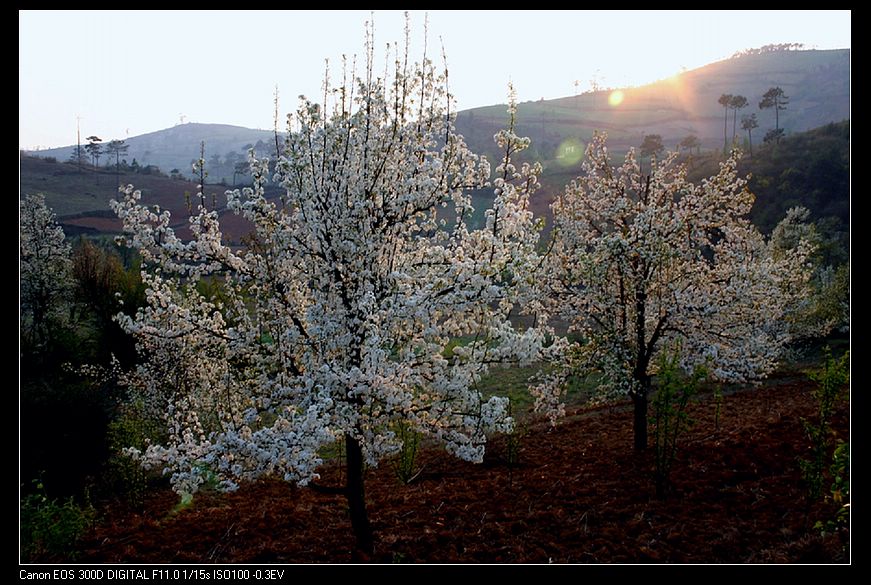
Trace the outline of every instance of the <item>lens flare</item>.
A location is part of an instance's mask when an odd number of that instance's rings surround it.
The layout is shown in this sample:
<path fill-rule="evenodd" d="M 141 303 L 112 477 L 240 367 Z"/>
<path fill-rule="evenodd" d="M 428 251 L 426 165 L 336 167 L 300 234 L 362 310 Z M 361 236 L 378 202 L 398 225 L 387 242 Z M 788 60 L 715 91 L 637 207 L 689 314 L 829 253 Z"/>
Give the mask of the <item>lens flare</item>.
<path fill-rule="evenodd" d="M 586 146 L 582 141 L 574 138 L 567 138 L 561 143 L 557 149 L 555 158 L 558 165 L 566 167 L 573 166 L 579 163 L 582 158 L 583 158 Z"/>
<path fill-rule="evenodd" d="M 624 92 L 620 90 L 615 90 L 609 95 L 608 100 L 609 104 L 614 107 L 619 106 L 623 102 L 624 98 Z"/>

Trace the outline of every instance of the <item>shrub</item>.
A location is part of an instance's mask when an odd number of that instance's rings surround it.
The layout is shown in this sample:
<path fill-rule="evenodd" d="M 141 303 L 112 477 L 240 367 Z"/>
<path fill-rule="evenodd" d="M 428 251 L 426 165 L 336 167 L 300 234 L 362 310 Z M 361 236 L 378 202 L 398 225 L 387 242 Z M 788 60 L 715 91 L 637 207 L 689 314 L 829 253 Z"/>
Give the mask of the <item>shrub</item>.
<path fill-rule="evenodd" d="M 692 396 L 696 394 L 699 383 L 708 375 L 703 367 L 697 367 L 689 377 L 680 369 L 678 354 L 662 355 L 659 361 L 659 371 L 657 377 L 657 390 L 653 400 L 654 411 L 655 471 L 655 480 L 657 497 L 664 498 L 670 490 L 670 472 L 677 453 L 679 437 L 693 424 L 686 410 Z"/>
<path fill-rule="evenodd" d="M 849 482 L 849 443 L 840 441 L 833 454 L 832 463 L 829 469 L 832 479 L 829 500 L 837 507 L 833 514 L 826 520 L 819 520 L 813 525 L 823 538 L 828 534 L 835 534 L 840 537 L 844 551 L 848 553 L 849 547 L 850 505 Z"/>
<path fill-rule="evenodd" d="M 401 441 L 401 446 L 394 462 L 394 468 L 397 478 L 404 484 L 408 484 L 418 476 L 422 470 L 417 468 L 417 463 L 416 458 L 421 436 L 419 432 L 415 430 L 413 426 L 403 421 L 399 421 L 395 426 L 397 438 Z"/>
<path fill-rule="evenodd" d="M 122 405 L 116 417 L 109 425 L 107 434 L 110 454 L 107 464 L 107 483 L 112 486 L 112 493 L 117 495 L 135 508 L 144 505 L 144 497 L 147 489 L 148 475 L 142 464 L 124 451 L 130 447 L 144 449 L 149 441 L 161 438 L 161 422 L 148 414 L 141 400 Z"/>
<path fill-rule="evenodd" d="M 830 424 L 835 405 L 849 381 L 849 351 L 837 359 L 832 357 L 830 347 L 824 350 L 825 361 L 823 367 L 810 373 L 808 377 L 816 383 L 816 389 L 812 392 L 817 405 L 817 422 L 811 422 L 806 419 L 801 419 L 811 444 L 810 457 L 799 462 L 803 478 L 806 484 L 809 505 L 821 497 L 825 469 L 830 456 Z"/>
<path fill-rule="evenodd" d="M 35 492 L 25 497 L 20 503 L 20 551 L 22 562 L 74 560 L 77 556 L 76 545 L 94 516 L 94 511 L 91 506 L 81 507 L 74 502 L 73 497 L 63 502 L 47 498 L 42 481 L 34 480 Z"/>

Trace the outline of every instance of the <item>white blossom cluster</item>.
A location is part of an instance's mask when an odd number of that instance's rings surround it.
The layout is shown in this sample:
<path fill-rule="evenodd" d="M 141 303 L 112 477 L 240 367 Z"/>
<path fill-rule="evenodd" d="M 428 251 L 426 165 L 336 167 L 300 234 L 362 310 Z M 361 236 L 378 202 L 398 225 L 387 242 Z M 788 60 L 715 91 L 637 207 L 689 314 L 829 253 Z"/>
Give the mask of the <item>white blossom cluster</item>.
<path fill-rule="evenodd" d="M 790 324 L 792 336 L 800 338 L 823 337 L 838 327 L 845 331 L 849 328 L 850 311 L 849 306 L 849 271 L 844 268 L 837 270 L 831 266 L 824 266 L 818 258 L 814 264 L 810 286 L 811 291 L 786 318 Z M 779 257 L 789 253 L 797 247 L 810 245 L 816 248 L 822 245 L 822 239 L 814 224 L 809 222 L 810 214 L 808 209 L 801 207 L 789 208 L 783 220 L 776 226 L 772 232 L 769 244 L 772 256 Z"/>
<path fill-rule="evenodd" d="M 443 443 L 452 454 L 469 461 L 481 461 L 488 433 L 512 429 L 507 397 L 484 398 L 475 385 L 491 364 L 537 360 L 548 332 L 544 327 L 516 330 L 508 319 L 520 310 L 540 310 L 535 274 L 542 262 L 536 251 L 539 228 L 528 208 L 528 199 L 538 186 L 538 165 L 515 167 L 511 158 L 529 143 L 509 129 L 496 136 L 506 155 L 491 186 L 488 161 L 471 153 L 454 128 L 446 77 L 427 59 L 413 65 L 399 53 L 383 77 L 375 75 L 370 47 L 362 76 L 344 71 L 341 85 L 334 88 L 327 78 L 323 104 L 302 99 L 274 168 L 249 153 L 254 187 L 227 193 L 229 210 L 247 219 L 254 229 L 240 250 L 223 239 L 218 212 L 199 206 L 190 220 L 192 240 L 183 242 L 173 231 L 169 212 L 141 204 L 141 193 L 128 186 L 113 207 L 124 226 L 126 241 L 142 253 L 148 304 L 133 317 L 117 316 L 124 328 L 136 336 L 143 363 L 126 378 L 129 385 L 163 411 L 169 426 L 169 441 L 136 454 L 146 464 L 170 472 L 176 491 L 190 494 L 215 474 L 229 490 L 240 480 L 272 473 L 303 484 L 316 477 L 323 446 L 342 438 L 359 442 L 370 465 L 401 447 L 391 427 L 399 419 Z M 468 225 L 473 211 L 469 189 L 493 187 L 495 197 L 482 228 Z M 221 294 L 209 299 L 196 284 L 206 278 L 221 282 Z M 264 188 L 270 179 L 282 186 L 279 198 L 267 198 Z M 468 340 L 446 357 L 448 344 L 456 338 Z"/>
<path fill-rule="evenodd" d="M 28 195 L 19 202 L 19 261 L 20 305 L 23 333 L 28 334 L 37 345 L 45 341 L 49 321 L 63 318 L 62 303 L 58 303 L 69 291 L 72 285 L 70 247 L 66 242 L 63 230 L 56 222 L 53 211 L 45 205 L 44 195 Z"/>
<path fill-rule="evenodd" d="M 645 392 L 661 348 L 681 346 L 682 366 L 688 370 L 704 364 L 716 379 L 735 382 L 758 379 L 772 370 L 791 335 L 788 317 L 804 298 L 809 275 L 808 259 L 813 243 L 797 235 L 788 247 L 767 242 L 747 218 L 754 198 L 737 172 L 738 152 L 733 152 L 716 175 L 696 185 L 688 181 L 686 171 L 673 154 L 659 162 L 654 159 L 649 175 L 641 175 L 634 151 L 629 151 L 620 167 L 611 167 L 604 134 L 597 134 L 589 145 L 580 175 L 553 204 L 555 238 L 545 273 L 554 313 L 566 320 L 582 340 L 563 351 L 560 368 L 534 390 L 539 408 L 548 410 L 559 404 L 568 374 L 599 372 L 604 397 Z M 790 216 L 793 224 L 801 218 Z"/>

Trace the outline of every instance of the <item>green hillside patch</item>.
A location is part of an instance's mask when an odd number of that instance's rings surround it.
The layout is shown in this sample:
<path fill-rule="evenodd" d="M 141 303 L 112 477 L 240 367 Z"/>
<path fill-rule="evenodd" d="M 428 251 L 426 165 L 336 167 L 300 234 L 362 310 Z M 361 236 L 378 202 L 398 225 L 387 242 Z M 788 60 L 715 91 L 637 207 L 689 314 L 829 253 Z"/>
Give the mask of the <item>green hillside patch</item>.
<path fill-rule="evenodd" d="M 812 221 L 823 221 L 827 230 L 834 232 L 846 242 L 850 221 L 850 120 L 836 122 L 802 133 L 788 134 L 776 144 L 754 144 L 752 158 L 746 151 L 739 167 L 740 174 L 751 174 L 749 188 L 757 197 L 749 217 L 764 232 L 769 233 L 791 207 L 802 206 L 810 210 Z M 696 180 L 710 175 L 716 170 L 720 156 L 704 152 L 702 157 L 694 157 L 690 178 Z"/>

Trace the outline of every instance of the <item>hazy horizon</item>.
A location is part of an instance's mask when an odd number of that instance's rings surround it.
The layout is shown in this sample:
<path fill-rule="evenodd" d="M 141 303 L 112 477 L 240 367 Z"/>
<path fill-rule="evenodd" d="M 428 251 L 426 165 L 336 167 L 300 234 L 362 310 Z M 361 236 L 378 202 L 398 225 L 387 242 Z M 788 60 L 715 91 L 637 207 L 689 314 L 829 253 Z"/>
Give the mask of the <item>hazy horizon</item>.
<path fill-rule="evenodd" d="M 256 128 L 272 128 L 273 90 L 278 86 L 282 113 L 294 110 L 299 94 L 318 95 L 326 57 L 334 63 L 344 54 L 361 53 L 364 25 L 373 15 L 366 11 L 247 12 L 19 11 L 19 149 L 62 147 L 75 143 L 76 117 L 80 117 L 82 137 L 95 134 L 107 140 L 145 134 L 186 122 L 226 124 Z M 850 48 L 850 11 L 602 12 L 430 11 L 427 37 L 430 55 L 438 54 L 444 44 L 453 88 L 460 110 L 505 102 L 507 83 L 513 81 L 520 101 L 558 98 L 589 89 L 594 79 L 601 86 L 621 87 L 642 85 L 728 57 L 737 51 L 778 43 L 802 43 L 808 48 L 827 49 Z M 376 47 L 403 38 L 404 17 L 401 11 L 374 12 Z M 423 42 L 424 12 L 411 12 L 412 57 L 419 58 Z M 67 57 L 79 41 L 84 43 L 76 62 Z"/>

